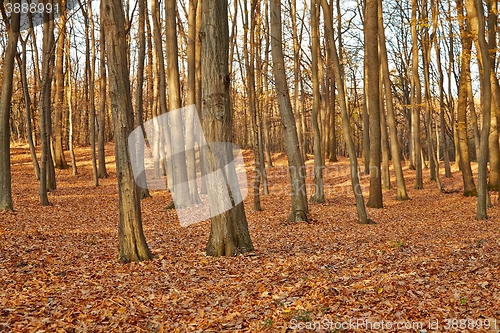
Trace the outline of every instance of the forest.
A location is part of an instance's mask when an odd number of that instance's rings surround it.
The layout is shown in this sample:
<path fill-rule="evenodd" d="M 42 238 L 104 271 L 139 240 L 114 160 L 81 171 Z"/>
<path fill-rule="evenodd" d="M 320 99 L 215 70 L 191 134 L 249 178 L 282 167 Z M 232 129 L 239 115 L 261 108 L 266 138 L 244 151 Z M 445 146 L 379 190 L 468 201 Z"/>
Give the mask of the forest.
<path fill-rule="evenodd" d="M 492 0 L 79 0 L 0 0 L 0 301 L 0 332 L 27 332 L 496 332 L 500 330 L 500 225 L 500 141 L 499 134 L 500 108 L 498 1 Z"/>

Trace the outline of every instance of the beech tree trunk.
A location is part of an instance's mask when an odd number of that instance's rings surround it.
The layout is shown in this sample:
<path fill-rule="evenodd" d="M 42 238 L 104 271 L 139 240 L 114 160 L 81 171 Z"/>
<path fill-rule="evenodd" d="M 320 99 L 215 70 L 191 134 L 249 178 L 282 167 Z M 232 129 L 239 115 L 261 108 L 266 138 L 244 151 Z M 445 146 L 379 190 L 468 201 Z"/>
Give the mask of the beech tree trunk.
<path fill-rule="evenodd" d="M 100 29 L 100 80 L 99 87 L 100 91 L 99 109 L 97 117 L 98 133 L 98 137 L 97 141 L 98 145 L 97 149 L 98 155 L 98 171 L 97 169 L 98 178 L 107 178 L 108 176 L 106 168 L 105 153 L 105 131 L 106 109 L 107 89 L 106 87 L 107 79 L 105 55 L 105 46 L 106 42 L 104 29 L 104 25 L 101 24 Z M 101 17 L 102 15 L 102 2 L 100 7 Z"/>
<path fill-rule="evenodd" d="M 109 84 L 114 128 L 116 171 L 118 179 L 119 207 L 119 222 L 118 226 L 119 236 L 119 259 L 123 262 L 150 260 L 152 256 L 147 244 L 143 233 L 140 201 L 131 166 L 127 142 L 133 126 L 133 111 L 130 91 L 129 70 L 127 63 L 127 47 L 125 33 L 123 6 L 121 0 L 103 0 L 103 23 L 107 42 L 106 47 L 106 53 L 109 71 Z"/>
<path fill-rule="evenodd" d="M 408 200 L 409 198 L 407 192 L 401 164 L 399 144 L 393 100 L 387 54 L 385 32 L 383 23 L 382 0 L 378 0 L 379 35 L 380 57 L 382 71 L 382 75 L 387 111 L 387 121 L 389 129 L 390 143 L 391 154 L 396 178 L 397 189 L 396 196 L 396 200 Z"/>
<path fill-rule="evenodd" d="M 232 120 L 230 96 L 230 78 L 228 70 L 229 33 L 228 20 L 228 0 L 215 0 L 213 1 L 203 1 L 202 16 L 203 21 L 200 36 L 202 43 L 202 90 L 203 112 L 203 129 L 208 146 L 213 142 L 232 143 Z M 242 253 L 253 251 L 253 246 L 250 236 L 243 201 L 234 206 L 235 199 L 241 197 L 241 193 L 233 193 L 228 185 L 227 190 L 230 195 L 225 198 L 230 200 L 231 209 L 212 218 L 210 235 L 206 247 L 206 254 L 210 256 L 232 256 Z M 235 174 L 234 166 L 229 168 L 229 172 L 221 172 L 233 159 L 232 149 L 229 144 L 220 150 L 213 146 L 210 147 L 210 152 L 206 150 L 205 161 L 209 162 L 205 167 L 212 177 L 224 173 L 224 178 L 234 180 Z M 207 187 L 210 207 L 216 207 L 223 198 L 218 195 L 218 189 L 209 183 Z"/>
<path fill-rule="evenodd" d="M 465 20 L 463 2 L 462 0 L 456 0 L 458 15 L 460 26 L 460 33 L 462 41 L 462 49 L 458 95 L 457 116 L 457 121 L 456 125 L 458 138 L 458 148 L 460 159 L 459 158 L 464 185 L 464 196 L 476 196 L 477 194 L 476 188 L 474 182 L 470 161 L 467 131 L 467 118 L 466 114 L 467 108 L 467 81 L 470 80 L 470 61 L 472 45 L 472 35 L 469 22 Z"/>
<path fill-rule="evenodd" d="M 58 26 L 59 35 L 57 39 L 55 73 L 55 86 L 56 94 L 54 112 L 54 130 L 55 134 L 54 145 L 54 155 L 55 167 L 59 169 L 64 169 L 68 168 L 67 162 L 66 162 L 63 149 L 63 119 L 62 115 L 65 107 L 65 100 L 64 63 L 64 57 L 65 59 L 64 51 L 66 39 L 66 0 L 58 0 L 60 11 L 59 28 Z"/>
<path fill-rule="evenodd" d="M 276 91 L 285 141 L 285 149 L 287 156 L 291 182 L 292 198 L 292 210 L 287 220 L 296 222 L 308 220 L 308 210 L 305 181 L 305 170 L 304 161 L 300 152 L 295 120 L 292 110 L 286 78 L 282 45 L 282 33 L 281 4 L 279 0 L 270 0 L 271 32 L 271 42 L 273 66 L 273 71 L 275 79 Z"/>
<path fill-rule="evenodd" d="M 13 84 L 12 80 L 13 78 L 15 56 L 17 52 L 17 42 L 19 37 L 20 21 L 20 14 L 13 12 L 11 19 L 11 25 L 7 27 L 8 35 L 8 39 L 4 55 L 1 91 L 0 100 L 0 210 L 13 210 L 10 161 L 10 119 L 11 103 Z M 20 3 L 20 0 L 14 0 L 13 5 Z"/>
<path fill-rule="evenodd" d="M 313 203 L 323 203 L 325 200 L 324 191 L 323 176 L 324 162 L 323 164 L 324 155 L 322 152 L 322 146 L 319 122 L 321 110 L 320 92 L 319 61 L 319 13 L 317 0 L 311 0 L 311 14 L 312 58 L 312 77 L 313 95 L 312 118 L 312 122 L 314 146 L 313 148 L 314 156 L 314 193 L 310 200 Z"/>
<path fill-rule="evenodd" d="M 363 196 L 358 174 L 358 165 L 355 146 L 350 133 L 349 113 L 344 78 L 335 44 L 333 42 L 333 21 L 328 6 L 327 0 L 321 0 L 325 22 L 325 34 L 330 40 L 329 46 L 331 51 L 333 65 L 337 87 L 342 118 L 342 128 L 344 133 L 344 137 L 347 147 L 349 156 L 351 172 L 351 182 L 356 201 L 356 207 L 358 215 L 358 221 L 363 224 L 371 224 L 375 223 L 373 220 L 369 219 L 367 215 Z"/>
<path fill-rule="evenodd" d="M 364 27 L 366 51 L 365 57 L 367 57 L 366 66 L 367 86 L 365 90 L 367 95 L 366 99 L 370 123 L 369 127 L 370 137 L 370 181 L 369 198 L 367 206 L 374 208 L 383 208 L 382 197 L 381 174 L 381 121 L 379 77 L 378 36 L 378 0 L 366 0 L 365 9 L 365 22 Z"/>

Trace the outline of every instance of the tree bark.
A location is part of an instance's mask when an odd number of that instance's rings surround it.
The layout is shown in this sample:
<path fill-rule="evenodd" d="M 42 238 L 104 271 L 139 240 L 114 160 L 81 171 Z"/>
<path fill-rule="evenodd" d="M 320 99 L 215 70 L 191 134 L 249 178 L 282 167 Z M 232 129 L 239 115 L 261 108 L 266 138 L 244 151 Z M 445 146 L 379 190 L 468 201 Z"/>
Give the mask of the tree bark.
<path fill-rule="evenodd" d="M 476 196 L 477 194 L 470 163 L 469 150 L 467 134 L 467 118 L 466 114 L 467 108 L 467 81 L 470 80 L 470 63 L 472 43 L 471 31 L 469 23 L 465 19 L 464 15 L 463 0 L 456 0 L 457 4 L 458 16 L 460 24 L 460 31 L 462 42 L 462 48 L 459 85 L 457 112 L 457 121 L 456 125 L 458 138 L 458 148 L 460 159 L 460 163 L 464 185 L 464 196 Z"/>
<path fill-rule="evenodd" d="M 99 109 L 97 117 L 98 133 L 98 157 L 97 155 L 98 163 L 98 178 L 107 178 L 108 176 L 106 168 L 105 153 L 105 131 L 106 109 L 107 90 L 106 87 L 107 79 L 105 55 L 105 46 L 106 42 L 104 29 L 104 25 L 101 24 L 100 29 L 100 80 L 99 87 L 100 91 L 99 96 Z M 102 2 L 100 6 L 101 15 L 102 17 Z"/>
<path fill-rule="evenodd" d="M 396 179 L 397 189 L 396 196 L 396 200 L 408 200 L 409 198 L 407 192 L 401 164 L 398 138 L 393 100 L 387 54 L 385 32 L 383 23 L 382 0 L 379 0 L 378 5 L 378 15 L 379 22 L 378 26 L 379 30 L 380 58 L 382 69 L 382 76 L 385 96 L 387 111 L 387 121 L 389 129 L 390 143 L 391 152 Z"/>
<path fill-rule="evenodd" d="M 421 142 L 421 138 L 420 113 L 422 100 L 421 93 L 421 85 L 419 75 L 419 55 L 417 31 L 417 0 L 412 0 L 411 37 L 412 35 L 412 56 L 411 91 L 412 123 L 411 121 L 412 126 L 411 131 L 413 146 L 413 158 L 415 166 L 416 176 L 414 188 L 417 189 L 423 189 L 422 165 L 422 161 L 421 157 L 422 153 Z"/>
<path fill-rule="evenodd" d="M 67 0 L 58 0 L 60 11 L 59 28 L 58 26 L 59 35 L 57 39 L 55 72 L 55 85 L 56 95 L 54 111 L 54 130 L 55 134 L 54 147 L 54 155 L 55 167 L 59 169 L 64 169 L 68 168 L 67 162 L 66 162 L 63 149 L 63 120 L 62 116 L 65 105 L 65 95 L 64 91 L 65 87 L 64 78 L 64 51 L 66 39 L 66 8 Z"/>
<path fill-rule="evenodd" d="M 130 91 L 129 70 L 127 63 L 127 49 L 125 32 L 123 6 L 121 0 L 103 0 L 103 22 L 107 41 L 106 48 L 106 55 L 108 60 L 109 76 L 109 84 L 114 127 L 115 149 L 116 169 L 118 180 L 119 206 L 119 257 L 122 262 L 149 260 L 152 256 L 147 244 L 143 233 L 140 201 L 133 175 L 127 143 L 128 137 L 132 130 L 133 124 L 133 111 Z"/>
<path fill-rule="evenodd" d="M 358 215 L 358 221 L 362 224 L 371 224 L 375 223 L 373 220 L 369 219 L 367 215 L 358 174 L 358 165 L 355 146 L 350 133 L 349 117 L 349 113 L 343 73 L 339 60 L 337 51 L 333 42 L 333 23 L 331 15 L 328 9 L 328 4 L 326 0 L 321 0 L 324 15 L 326 30 L 326 35 L 330 40 L 329 46 L 331 51 L 333 64 L 337 86 L 339 101 L 342 117 L 342 127 L 344 134 L 344 138 L 348 149 L 351 171 L 351 182 L 356 201 L 356 207 Z"/>
<path fill-rule="evenodd" d="M 381 123 L 379 77 L 378 36 L 378 0 L 366 0 L 364 31 L 365 35 L 366 61 L 367 68 L 365 69 L 367 86 L 365 90 L 367 95 L 366 100 L 370 123 L 369 127 L 370 139 L 370 180 L 369 199 L 367 203 L 367 207 L 378 208 L 383 208 L 382 196 L 381 175 Z"/>
<path fill-rule="evenodd" d="M 466 2 L 467 10 L 467 18 L 470 23 L 477 31 L 477 36 L 479 49 L 478 51 L 483 68 L 483 72 L 480 77 L 481 97 L 481 102 L 483 109 L 483 115 L 481 132 L 480 153 L 478 160 L 478 196 L 476 212 L 476 218 L 482 220 L 487 219 L 488 197 L 489 196 L 487 182 L 487 177 L 488 149 L 491 120 L 492 89 L 491 82 L 491 64 L 488 44 L 486 40 L 485 18 L 482 0 L 475 0 L 473 5 L 471 2 Z"/>
<path fill-rule="evenodd" d="M 203 1 L 202 16 L 203 21 L 200 36 L 202 43 L 202 77 L 203 129 L 208 145 L 217 142 L 228 143 L 223 151 L 217 151 L 212 144 L 210 152 L 206 151 L 205 160 L 210 162 L 205 166 L 213 177 L 218 174 L 216 170 L 222 170 L 231 162 L 233 157 L 232 150 L 227 147 L 232 141 L 232 120 L 230 96 L 229 90 L 230 84 L 230 77 L 228 71 L 229 32 L 228 23 L 228 0 L 215 0 L 213 1 Z M 210 256 L 232 256 L 242 253 L 253 251 L 253 247 L 248 228 L 243 201 L 235 206 L 234 202 L 242 193 L 234 193 L 227 187 L 229 194 L 231 209 L 212 218 L 210 235 L 206 248 L 206 254 Z M 210 207 L 215 207 L 223 197 L 218 197 L 217 186 L 207 186 Z M 235 173 L 234 167 L 225 173 L 224 178 L 231 177 L 234 181 Z"/>
<path fill-rule="evenodd" d="M 11 103 L 13 84 L 14 62 L 17 51 L 17 42 L 19 37 L 20 21 L 20 14 L 13 12 L 12 14 L 10 28 L 6 22 L 8 34 L 8 39 L 4 55 L 1 91 L 0 100 L 0 210 L 13 210 L 10 161 L 10 119 Z M 20 4 L 20 0 L 14 0 L 13 4 Z"/>
<path fill-rule="evenodd" d="M 290 173 L 292 195 L 292 210 L 289 216 L 288 220 L 296 222 L 308 220 L 308 209 L 305 182 L 305 167 L 301 152 L 300 152 L 295 120 L 292 111 L 285 71 L 282 44 L 282 35 L 281 4 L 279 0 L 270 0 L 271 32 L 271 42 L 273 66 L 278 103 L 285 140 L 285 149 L 288 160 L 288 165 Z"/>
<path fill-rule="evenodd" d="M 321 110 L 321 102 L 319 76 L 319 13 L 317 0 L 311 0 L 310 10 L 311 16 L 312 62 L 312 78 L 313 94 L 312 117 L 312 122 L 314 146 L 313 148 L 314 156 L 314 193 L 310 200 L 313 203 L 323 203 L 325 200 L 324 194 L 323 173 L 324 168 L 323 163 L 324 154 L 322 152 L 322 148 L 319 121 Z"/>

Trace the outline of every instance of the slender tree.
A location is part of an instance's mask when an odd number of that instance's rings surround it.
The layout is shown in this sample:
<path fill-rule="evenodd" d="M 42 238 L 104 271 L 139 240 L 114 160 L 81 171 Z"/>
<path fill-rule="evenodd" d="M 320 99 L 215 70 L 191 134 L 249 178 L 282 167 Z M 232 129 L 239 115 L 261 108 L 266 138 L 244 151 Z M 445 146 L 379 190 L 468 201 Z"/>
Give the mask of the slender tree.
<path fill-rule="evenodd" d="M 59 169 L 64 169 L 68 168 L 67 162 L 66 162 L 63 149 L 63 117 L 62 117 L 65 106 L 64 57 L 65 59 L 64 51 L 66 43 L 66 23 L 67 19 L 66 10 L 67 0 L 58 0 L 60 10 L 59 12 L 60 16 L 58 29 L 59 33 L 57 40 L 56 52 L 55 75 L 55 95 L 56 93 L 54 112 L 54 130 L 55 134 L 54 143 L 54 155 L 55 167 Z"/>
<path fill-rule="evenodd" d="M 320 55 L 319 54 L 319 12 L 317 0 L 311 0 L 311 30 L 312 48 L 311 52 L 312 56 L 312 74 L 313 96 L 312 122 L 314 141 L 314 185 L 315 191 L 311 199 L 311 203 L 321 203 L 325 201 L 324 192 L 323 175 L 324 161 L 323 163 L 324 155 L 322 152 L 321 136 L 320 131 L 319 120 L 321 109 L 320 91 L 319 62 Z"/>
<path fill-rule="evenodd" d="M 379 80 L 378 36 L 378 0 L 366 0 L 364 29 L 366 54 L 367 61 L 365 63 L 367 67 L 365 70 L 367 78 L 366 79 L 367 86 L 365 90 L 367 95 L 366 99 L 370 123 L 369 129 L 370 135 L 370 183 L 369 198 L 367 206 L 374 208 L 383 208 L 382 197 L 381 174 L 381 120 Z"/>
<path fill-rule="evenodd" d="M 119 209 L 119 222 L 118 226 L 119 236 L 119 259 L 123 262 L 139 261 L 151 259 L 152 255 L 147 245 L 143 231 L 139 197 L 133 175 L 127 143 L 128 137 L 132 130 L 133 124 L 133 111 L 130 91 L 129 70 L 127 63 L 127 49 L 125 31 L 123 6 L 121 0 L 103 0 L 103 22 L 107 43 L 105 48 L 109 69 L 109 84 L 114 127 L 115 149 L 116 169 L 118 177 Z"/>
<path fill-rule="evenodd" d="M 11 103 L 13 83 L 14 62 L 17 51 L 17 42 L 19 37 L 20 21 L 20 14 L 13 12 L 10 24 L 6 21 L 5 23 L 8 33 L 8 40 L 4 54 L 2 80 L 0 100 L 0 210 L 13 210 L 11 183 L 10 154 L 10 119 Z M 12 5 L 20 4 L 20 0 L 15 0 Z M 4 12 L 4 7 L 1 11 Z"/>
<path fill-rule="evenodd" d="M 303 159 L 299 148 L 299 144 L 294 116 L 292 110 L 286 78 L 282 45 L 282 31 L 281 4 L 279 0 L 270 0 L 271 47 L 272 51 L 273 71 L 275 79 L 276 91 L 285 141 L 285 150 L 287 155 L 291 184 L 292 210 L 289 216 L 288 220 L 296 222 L 303 221 L 307 221 L 308 207 L 307 202 L 305 182 L 305 168 Z"/>

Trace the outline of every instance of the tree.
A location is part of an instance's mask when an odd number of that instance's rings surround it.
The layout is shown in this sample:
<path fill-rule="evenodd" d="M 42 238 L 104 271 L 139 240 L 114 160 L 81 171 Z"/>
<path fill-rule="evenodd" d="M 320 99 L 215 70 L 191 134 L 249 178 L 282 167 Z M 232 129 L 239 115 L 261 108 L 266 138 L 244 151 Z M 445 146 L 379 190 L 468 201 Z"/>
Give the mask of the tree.
<path fill-rule="evenodd" d="M 212 178 L 207 185 L 210 207 L 217 207 L 221 198 L 217 186 L 210 186 L 210 184 L 217 184 L 219 180 L 225 185 L 227 179 L 235 180 L 235 173 L 234 166 L 224 173 L 224 179 L 213 179 L 223 172 L 216 172 L 224 169 L 233 158 L 231 143 L 232 139 L 232 120 L 230 96 L 229 92 L 230 80 L 228 69 L 229 36 L 228 19 L 228 0 L 215 0 L 202 2 L 202 27 L 199 35 L 202 40 L 202 64 L 201 68 L 202 74 L 203 129 L 210 151 L 204 150 L 205 167 Z M 237 254 L 253 251 L 253 246 L 250 236 L 243 201 L 236 205 L 233 204 L 241 193 L 234 192 L 228 187 L 231 209 L 211 218 L 211 229 L 206 248 L 206 254 L 210 256 L 233 256 Z"/>
<path fill-rule="evenodd" d="M 405 200 L 409 199 L 407 192 L 400 159 L 400 154 L 394 107 L 392 92 L 387 54 L 385 32 L 383 21 L 382 4 L 382 0 L 378 0 L 378 5 L 378 24 L 379 34 L 380 56 L 382 71 L 382 77 L 386 101 L 387 113 L 390 141 L 390 145 L 394 169 L 396 177 L 397 189 L 396 200 Z"/>
<path fill-rule="evenodd" d="M 6 21 L 5 22 L 8 32 L 8 40 L 4 55 L 2 80 L 0 100 L 0 210 L 13 210 L 11 183 L 10 158 L 10 120 L 11 102 L 13 83 L 12 83 L 14 68 L 14 62 L 17 51 L 17 42 L 19 37 L 20 21 L 20 14 L 13 12 L 10 24 Z M 19 4 L 20 0 L 15 0 L 12 4 Z M 2 7 L 2 12 L 5 10 Z"/>
<path fill-rule="evenodd" d="M 366 62 L 367 68 L 365 69 L 367 86 L 365 90 L 367 95 L 366 100 L 370 123 L 369 127 L 370 139 L 370 183 L 369 198 L 367 206 L 374 208 L 383 208 L 382 197 L 381 174 L 381 123 L 380 119 L 381 115 L 380 105 L 379 74 L 378 39 L 378 0 L 367 0 L 365 6 L 365 23 L 364 23 Z"/>
<path fill-rule="evenodd" d="M 411 28 L 412 48 L 411 80 L 411 104 L 412 110 L 411 117 L 412 153 L 412 158 L 416 170 L 415 189 L 423 189 L 422 164 L 422 157 L 421 138 L 420 113 L 422 100 L 421 91 L 421 86 L 419 74 L 419 53 L 417 31 L 417 0 L 412 0 Z"/>
<path fill-rule="evenodd" d="M 462 41 L 462 47 L 460 73 L 457 108 L 457 120 L 456 127 L 457 127 L 459 159 L 464 185 L 464 196 L 476 196 L 477 192 L 474 182 L 470 161 L 467 133 L 467 118 L 466 114 L 467 108 L 467 83 L 470 78 L 470 64 L 472 44 L 472 36 L 470 24 L 464 15 L 463 0 L 456 0 L 457 4 L 458 17 L 460 25 L 460 34 Z"/>
<path fill-rule="evenodd" d="M 273 71 L 275 79 L 276 91 L 285 141 L 285 149 L 287 156 L 291 182 L 291 188 L 292 210 L 289 216 L 288 220 L 296 222 L 303 221 L 307 221 L 308 208 L 304 175 L 305 169 L 303 158 L 299 148 L 299 144 L 294 116 L 292 111 L 285 71 L 282 44 L 282 34 L 281 5 L 279 0 L 270 0 L 271 47 L 272 51 Z"/>
<path fill-rule="evenodd" d="M 43 45 L 41 85 L 40 103 L 41 107 L 40 112 L 40 132 L 42 147 L 41 151 L 40 172 L 40 202 L 42 206 L 49 206 L 47 190 L 50 189 L 49 182 L 50 176 L 50 171 L 52 164 L 52 159 L 49 147 L 50 137 L 50 122 L 52 86 L 53 58 L 54 35 L 53 32 L 54 25 L 53 18 L 53 13 L 44 12 L 43 17 L 44 21 L 43 26 Z"/>
<path fill-rule="evenodd" d="M 314 184 L 315 192 L 311 198 L 311 202 L 316 203 L 321 203 L 325 201 L 323 179 L 324 157 L 322 150 L 321 139 L 319 125 L 320 106 L 321 102 L 320 100 L 319 69 L 319 32 L 319 14 L 318 5 L 316 0 L 311 0 L 311 18 L 312 60 L 312 74 L 313 96 L 312 122 L 314 141 Z"/>
<path fill-rule="evenodd" d="M 127 61 L 127 47 L 126 43 L 123 6 L 121 0 L 103 0 L 103 22 L 107 43 L 105 49 L 108 62 L 109 74 L 109 88 L 113 118 L 115 145 L 116 170 L 118 177 L 119 209 L 119 259 L 123 262 L 139 261 L 151 259 L 152 255 L 147 245 L 143 231 L 139 196 L 133 175 L 127 143 L 128 137 L 132 130 L 133 124 L 133 111 L 130 91 L 129 72 Z"/>
<path fill-rule="evenodd" d="M 478 161 L 478 198 L 476 212 L 476 219 L 487 220 L 488 196 L 487 175 L 488 149 L 491 119 L 492 89 L 491 82 L 491 64 L 488 44 L 486 40 L 485 22 L 485 18 L 482 0 L 475 0 L 474 3 L 466 1 L 467 11 L 467 18 L 470 23 L 477 31 L 477 35 L 480 59 L 483 67 L 483 72 L 480 79 L 481 95 L 481 102 L 483 109 L 483 113 L 480 148 L 480 155 Z"/>
<path fill-rule="evenodd" d="M 105 124 L 106 108 L 107 90 L 106 88 L 107 78 L 105 56 L 105 47 L 106 41 L 105 36 L 104 27 L 101 23 L 100 28 L 100 78 L 99 87 L 100 91 L 99 96 L 99 110 L 97 115 L 98 135 L 97 143 L 98 147 L 97 152 L 98 157 L 97 174 L 97 178 L 107 178 L 108 176 L 106 169 L 105 152 Z M 100 7 L 101 17 L 102 15 L 102 1 Z"/>
<path fill-rule="evenodd" d="M 63 110 L 65 106 L 65 93 L 64 70 L 64 57 L 65 59 L 64 51 L 66 40 L 66 20 L 67 22 L 66 8 L 67 0 L 59 0 L 60 16 L 58 31 L 59 29 L 59 35 L 57 39 L 55 71 L 55 92 L 56 94 L 54 112 L 54 130 L 55 134 L 54 147 L 54 157 L 55 167 L 59 169 L 66 169 L 68 166 L 64 156 L 63 147 Z"/>

